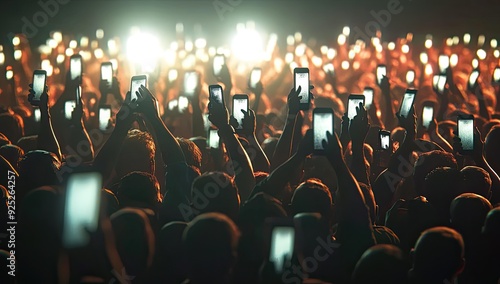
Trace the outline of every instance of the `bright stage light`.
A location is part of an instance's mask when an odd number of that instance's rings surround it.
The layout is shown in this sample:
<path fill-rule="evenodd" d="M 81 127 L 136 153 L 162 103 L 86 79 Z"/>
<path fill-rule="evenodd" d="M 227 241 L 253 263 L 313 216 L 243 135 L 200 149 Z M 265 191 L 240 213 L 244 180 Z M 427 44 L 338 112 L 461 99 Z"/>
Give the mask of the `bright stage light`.
<path fill-rule="evenodd" d="M 236 58 L 242 61 L 259 61 L 262 59 L 263 51 L 263 43 L 261 38 L 258 32 L 254 29 L 247 27 L 239 30 L 234 38 L 232 42 L 232 50 Z"/>
<path fill-rule="evenodd" d="M 147 73 L 155 70 L 157 63 L 161 53 L 160 43 L 159 39 L 151 34 L 138 31 L 132 34 L 129 38 L 127 42 L 127 56 L 131 63 L 136 64 L 141 64 L 142 71 Z"/>

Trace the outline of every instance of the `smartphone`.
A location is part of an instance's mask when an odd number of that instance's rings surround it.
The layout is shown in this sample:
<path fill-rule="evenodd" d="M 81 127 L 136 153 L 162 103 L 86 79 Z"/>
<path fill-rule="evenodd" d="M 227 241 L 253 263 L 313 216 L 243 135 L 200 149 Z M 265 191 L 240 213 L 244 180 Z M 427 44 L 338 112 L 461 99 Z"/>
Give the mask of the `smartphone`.
<path fill-rule="evenodd" d="M 479 71 L 480 70 L 476 69 L 474 70 L 473 70 L 469 77 L 468 83 L 469 89 L 473 90 L 474 89 L 475 89 L 479 75 Z"/>
<path fill-rule="evenodd" d="M 223 97 L 223 91 L 221 86 L 219 85 L 210 85 L 209 88 L 209 100 L 212 102 L 222 104 L 224 107 L 225 105 Z"/>
<path fill-rule="evenodd" d="M 378 65 L 377 68 L 377 84 L 380 85 L 382 80 L 384 76 L 387 76 L 387 69 L 386 65 Z"/>
<path fill-rule="evenodd" d="M 34 108 L 34 118 L 35 122 L 40 122 L 41 120 L 41 112 L 39 108 Z"/>
<path fill-rule="evenodd" d="M 315 108 L 313 111 L 313 132 L 314 142 L 313 140 L 314 148 L 314 153 L 319 155 L 324 154 L 323 140 L 327 140 L 327 132 L 333 135 L 334 131 L 334 114 L 332 108 Z"/>
<path fill-rule="evenodd" d="M 440 76 L 441 75 L 434 75 L 432 79 L 432 85 L 434 90 L 435 90 L 439 89 L 437 88 Z"/>
<path fill-rule="evenodd" d="M 33 105 L 39 105 L 41 96 L 45 90 L 47 74 L 45 70 L 35 70 L 33 74 L 33 89 L 34 95 L 31 101 L 32 106 Z"/>
<path fill-rule="evenodd" d="M 275 272 L 281 273 L 286 262 L 291 260 L 294 252 L 295 238 L 295 227 L 292 225 L 277 224 L 273 226 L 272 225 L 270 242 L 269 261 L 275 264 Z"/>
<path fill-rule="evenodd" d="M 347 114 L 350 121 L 357 115 L 356 108 L 359 107 L 359 104 L 362 103 L 364 107 L 365 103 L 365 96 L 363 95 L 359 95 L 351 94 L 348 99 L 348 107 Z"/>
<path fill-rule="evenodd" d="M 450 60 L 449 56 L 442 54 L 443 55 L 439 55 L 438 62 L 439 67 L 441 75 L 446 73 L 446 69 L 449 68 L 450 64 Z"/>
<path fill-rule="evenodd" d="M 194 71 L 189 71 L 185 73 L 184 78 L 184 94 L 187 96 L 191 97 L 195 95 L 195 91 L 198 86 L 199 77 L 198 72 Z"/>
<path fill-rule="evenodd" d="M 81 102 L 81 95 L 82 89 L 80 85 L 79 84 L 76 88 L 76 95 L 75 100 L 76 104 L 80 104 Z"/>
<path fill-rule="evenodd" d="M 111 62 L 103 62 L 101 65 L 101 79 L 102 81 L 106 81 L 108 88 L 110 88 L 112 84 L 113 74 L 113 66 Z"/>
<path fill-rule="evenodd" d="M 425 105 L 423 106 L 422 115 L 422 126 L 428 129 L 430 124 L 434 118 L 434 110 L 433 106 L 429 105 Z"/>
<path fill-rule="evenodd" d="M 474 116 L 470 115 L 462 115 L 457 117 L 457 124 L 458 136 L 461 140 L 462 146 L 463 151 L 460 153 L 465 154 L 470 154 L 474 149 Z"/>
<path fill-rule="evenodd" d="M 438 78 L 437 86 L 437 90 L 439 94 L 444 94 L 444 90 L 446 85 L 447 79 L 446 75 L 439 75 Z"/>
<path fill-rule="evenodd" d="M 363 93 L 363 94 L 365 98 L 365 102 L 364 104 L 367 109 L 369 109 L 373 103 L 374 93 L 374 89 L 370 87 L 365 87 Z"/>
<path fill-rule="evenodd" d="M 408 85 L 412 86 L 414 85 L 415 77 L 415 71 L 413 70 L 409 70 L 406 75 L 406 80 Z"/>
<path fill-rule="evenodd" d="M 11 66 L 7 66 L 6 69 L 6 79 L 9 80 L 13 79 L 14 75 L 13 71 Z"/>
<path fill-rule="evenodd" d="M 295 68 L 294 71 L 294 90 L 298 90 L 299 86 L 301 87 L 301 91 L 299 95 L 300 97 L 301 95 L 300 105 L 300 109 L 303 110 L 308 110 L 310 107 L 309 83 L 309 69 L 307 68 Z"/>
<path fill-rule="evenodd" d="M 402 101 L 400 107 L 399 114 L 404 117 L 408 117 L 409 114 L 410 116 L 410 111 L 414 103 L 415 98 L 417 91 L 416 89 L 407 89 L 405 93 Z"/>
<path fill-rule="evenodd" d="M 379 137 L 380 149 L 383 150 L 387 150 L 391 149 L 391 142 L 390 137 L 391 133 L 388 131 L 384 130 L 380 130 L 379 133 Z"/>
<path fill-rule="evenodd" d="M 237 130 L 238 129 L 243 129 L 243 121 L 244 115 L 242 111 L 243 110 L 248 113 L 249 103 L 248 95 L 244 94 L 238 94 L 233 96 L 232 114 L 235 119 L 237 120 L 238 124 Z"/>
<path fill-rule="evenodd" d="M 105 105 L 99 107 L 99 128 L 102 132 L 103 131 L 107 130 L 111 116 L 111 106 L 107 105 Z"/>
<path fill-rule="evenodd" d="M 176 69 L 170 69 L 168 72 L 168 81 L 171 83 L 176 81 L 178 77 L 178 70 Z"/>
<path fill-rule="evenodd" d="M 90 239 L 88 232 L 92 232 L 96 230 L 98 225 L 100 204 L 102 183 L 102 178 L 100 173 L 94 172 L 86 173 L 74 173 L 69 176 L 66 188 L 63 228 L 63 234 L 62 239 L 64 248 L 72 248 L 81 247 L 87 245 Z"/>
<path fill-rule="evenodd" d="M 220 145 L 220 139 L 218 133 L 218 131 L 219 130 L 210 128 L 208 131 L 208 135 L 207 148 L 211 148 L 218 149 Z"/>
<path fill-rule="evenodd" d="M 254 68 L 251 72 L 249 82 L 249 86 L 251 89 L 255 89 L 257 86 L 257 85 L 261 80 L 262 73 L 262 69 L 260 68 Z"/>
<path fill-rule="evenodd" d="M 213 69 L 214 75 L 215 77 L 219 77 L 221 74 L 222 68 L 224 64 L 225 66 L 225 56 L 221 54 L 218 54 L 214 56 L 213 63 Z"/>
<path fill-rule="evenodd" d="M 138 92 L 141 85 L 145 86 L 147 89 L 147 76 L 145 75 L 136 75 L 131 78 L 131 84 L 130 89 L 131 97 L 130 99 L 131 101 L 135 99 L 136 101 L 138 98 L 136 92 Z"/>
<path fill-rule="evenodd" d="M 74 109 L 76 106 L 76 101 L 72 100 L 70 101 L 66 101 L 65 104 L 64 112 L 65 116 L 66 119 L 70 120 L 72 116 L 72 113 Z"/>
<path fill-rule="evenodd" d="M 334 65 L 331 63 L 329 63 L 323 66 L 323 68 L 324 72 L 328 74 L 333 75 L 334 73 Z"/>
<path fill-rule="evenodd" d="M 178 104 L 177 104 L 179 112 L 182 113 L 188 108 L 189 102 L 188 98 L 184 96 L 179 96 L 178 99 Z"/>
<path fill-rule="evenodd" d="M 70 59 L 70 76 L 71 80 L 74 80 L 80 77 L 79 82 L 81 85 L 81 78 L 83 71 L 82 56 L 78 54 L 74 54 L 76 55 L 72 55 Z"/>
<path fill-rule="evenodd" d="M 492 78 L 492 83 L 497 84 L 495 85 L 500 85 L 500 66 L 497 66 L 494 70 Z"/>
<path fill-rule="evenodd" d="M 178 100 L 172 100 L 168 102 L 168 109 L 171 111 L 175 109 L 178 105 Z"/>

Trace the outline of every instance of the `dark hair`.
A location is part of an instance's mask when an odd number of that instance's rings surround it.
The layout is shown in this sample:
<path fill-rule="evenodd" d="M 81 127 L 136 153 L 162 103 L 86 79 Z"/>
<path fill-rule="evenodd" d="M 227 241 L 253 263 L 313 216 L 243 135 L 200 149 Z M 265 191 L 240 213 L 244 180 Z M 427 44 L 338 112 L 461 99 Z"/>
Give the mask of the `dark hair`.
<path fill-rule="evenodd" d="M 415 163 L 413 175 L 414 179 L 415 189 L 418 194 L 428 197 L 423 191 L 423 187 L 426 176 L 433 170 L 440 167 L 449 167 L 455 169 L 457 168 L 457 163 L 455 157 L 450 153 L 438 150 L 434 150 L 432 151 L 423 153 L 420 155 Z"/>
<path fill-rule="evenodd" d="M 320 213 L 325 220 L 331 221 L 333 216 L 332 215 L 332 197 L 330 192 L 327 186 L 323 184 L 320 180 L 316 179 L 309 179 L 299 185 L 295 190 L 292 197 L 291 204 L 291 208 L 294 215 L 301 213 L 313 213 L 315 212 Z"/>
<path fill-rule="evenodd" d="M 152 136 L 147 132 L 136 129 L 133 129 L 128 132 L 127 136 L 124 140 L 120 150 L 120 153 L 115 166 L 117 173 L 120 178 L 129 173 L 135 171 L 142 171 L 152 173 L 154 173 L 155 165 L 155 155 L 156 147 Z"/>
<path fill-rule="evenodd" d="M 482 168 L 475 166 L 467 166 L 462 168 L 461 172 L 463 177 L 464 184 L 464 188 L 465 192 L 475 193 L 482 196 L 487 199 L 489 199 L 491 195 L 491 191 L 492 181 L 488 172 Z"/>
<path fill-rule="evenodd" d="M 186 162 L 189 166 L 193 166 L 199 169 L 201 168 L 202 158 L 202 152 L 194 142 L 190 140 L 182 138 L 177 138 L 177 140 L 182 150 L 186 160 Z"/>
<path fill-rule="evenodd" d="M 144 172 L 132 172 L 123 177 L 118 184 L 117 197 L 121 207 L 131 207 L 148 208 L 156 212 L 162 200 L 159 184 L 155 176 Z"/>

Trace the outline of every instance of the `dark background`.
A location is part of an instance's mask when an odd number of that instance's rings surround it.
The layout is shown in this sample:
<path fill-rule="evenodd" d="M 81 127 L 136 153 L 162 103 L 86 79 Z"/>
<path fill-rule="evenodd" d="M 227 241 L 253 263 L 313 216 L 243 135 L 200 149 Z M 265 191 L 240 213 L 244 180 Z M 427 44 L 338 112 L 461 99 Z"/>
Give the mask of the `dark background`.
<path fill-rule="evenodd" d="M 127 35 L 131 26 L 136 25 L 160 35 L 167 43 L 174 39 L 176 22 L 184 22 L 186 34 L 191 34 L 193 40 L 200 35 L 208 39 L 209 44 L 218 44 L 229 41 L 235 30 L 236 23 L 254 20 L 257 24 L 257 30 L 265 32 L 275 32 L 282 36 L 279 41 L 285 41 L 284 36 L 300 30 L 306 39 L 314 36 L 321 41 L 335 40 L 344 25 L 357 26 L 363 30 L 368 22 L 374 20 L 370 12 L 385 9 L 391 0 L 315 0 L 307 1 L 287 0 L 217 0 L 223 3 L 242 2 L 224 14 L 224 19 L 220 19 L 214 7 L 214 0 L 184 0 L 147 1 L 134 0 L 69 0 L 68 4 L 59 5 L 60 10 L 54 17 L 50 17 L 47 25 L 40 28 L 38 32 L 30 39 L 33 44 L 43 43 L 51 30 L 58 30 L 78 36 L 82 34 L 94 37 L 96 28 L 104 28 L 105 38 L 115 35 Z M 401 14 L 393 15 L 387 27 L 382 27 L 383 40 L 388 41 L 412 31 L 415 35 L 415 40 L 423 40 L 425 34 L 430 33 L 437 39 L 470 32 L 475 39 L 478 34 L 485 34 L 488 38 L 500 36 L 500 0 L 398 0 L 403 8 Z M 23 26 L 22 18 L 25 17 L 32 22 L 33 14 L 42 10 L 37 1 L 20 1 L 2 0 L 0 6 L 0 44 L 5 44 L 8 40 L 8 33 L 20 32 Z M 194 24 L 201 24 L 202 32 L 194 33 Z M 39 0 L 45 2 L 51 0 Z"/>

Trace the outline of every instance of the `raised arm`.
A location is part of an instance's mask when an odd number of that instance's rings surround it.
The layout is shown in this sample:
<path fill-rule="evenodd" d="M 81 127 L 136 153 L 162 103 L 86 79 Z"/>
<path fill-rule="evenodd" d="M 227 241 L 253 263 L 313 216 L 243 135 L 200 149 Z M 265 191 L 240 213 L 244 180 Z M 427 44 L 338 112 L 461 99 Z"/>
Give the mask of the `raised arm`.
<path fill-rule="evenodd" d="M 267 157 L 258 142 L 255 134 L 256 124 L 255 112 L 251 109 L 247 112 L 240 110 L 243 112 L 244 116 L 242 124 L 243 124 L 242 135 L 246 138 L 249 143 L 249 148 L 248 146 L 247 153 L 251 160 L 254 171 L 259 171 L 269 173 L 270 171 L 270 166 L 269 161 Z"/>
<path fill-rule="evenodd" d="M 364 150 L 364 142 L 370 126 L 368 122 L 367 112 L 361 103 L 360 103 L 359 107 L 356 108 L 357 114 L 351 122 L 351 126 L 349 127 L 349 131 L 352 142 L 351 146 L 352 150 L 352 163 L 350 168 L 355 178 L 360 182 L 370 185 L 369 172 L 366 163 L 365 155 Z"/>
<path fill-rule="evenodd" d="M 233 128 L 229 123 L 229 116 L 226 108 L 222 104 L 210 102 L 209 105 L 209 119 L 219 130 L 218 132 L 220 137 L 224 143 L 231 159 L 231 164 L 235 174 L 235 182 L 238 188 L 242 202 L 246 201 L 249 197 L 255 185 L 255 181 L 252 164 L 246 152 L 236 136 Z"/>
<path fill-rule="evenodd" d="M 383 122 L 386 128 L 388 129 L 392 129 L 395 127 L 396 121 L 394 113 L 394 109 L 391 97 L 390 84 L 389 78 L 384 76 L 381 82 L 381 86 L 380 86 L 385 103 L 385 110 L 383 113 Z"/>
<path fill-rule="evenodd" d="M 50 111 L 50 108 L 48 104 L 48 88 L 46 85 L 45 90 L 41 96 L 39 105 L 41 116 L 40 126 L 40 130 L 37 141 L 37 148 L 41 150 L 45 150 L 54 153 L 60 160 L 62 157 L 61 150 L 58 142 L 53 130 Z M 34 92 L 30 83 L 30 92 L 27 99 L 31 102 L 34 95 Z"/>
<path fill-rule="evenodd" d="M 337 239 L 343 246 L 346 245 L 346 249 L 355 253 L 351 256 L 353 261 L 357 261 L 356 256 L 362 254 L 365 249 L 375 244 L 369 212 L 360 188 L 355 178 L 349 169 L 345 162 L 343 154 L 342 147 L 336 134 L 327 133 L 328 141 L 322 141 L 329 161 L 333 167 L 338 178 L 338 189 L 336 198 L 336 202 L 338 210 L 338 222 Z"/>
<path fill-rule="evenodd" d="M 271 160 L 271 171 L 275 169 L 289 158 L 291 154 L 292 146 L 292 141 L 294 132 L 294 128 L 296 120 L 299 110 L 300 100 L 301 96 L 299 96 L 301 88 L 296 91 L 292 88 L 288 96 L 288 109 L 286 122 L 282 133 L 280 137 L 276 146 L 275 151 Z"/>
<path fill-rule="evenodd" d="M 80 100 L 77 104 L 72 114 L 70 129 L 70 134 L 68 142 L 68 146 L 72 148 L 82 159 L 83 162 L 91 162 L 94 157 L 94 152 L 93 145 L 88 134 L 84 125 L 83 116 L 83 104 L 80 96 Z"/>

